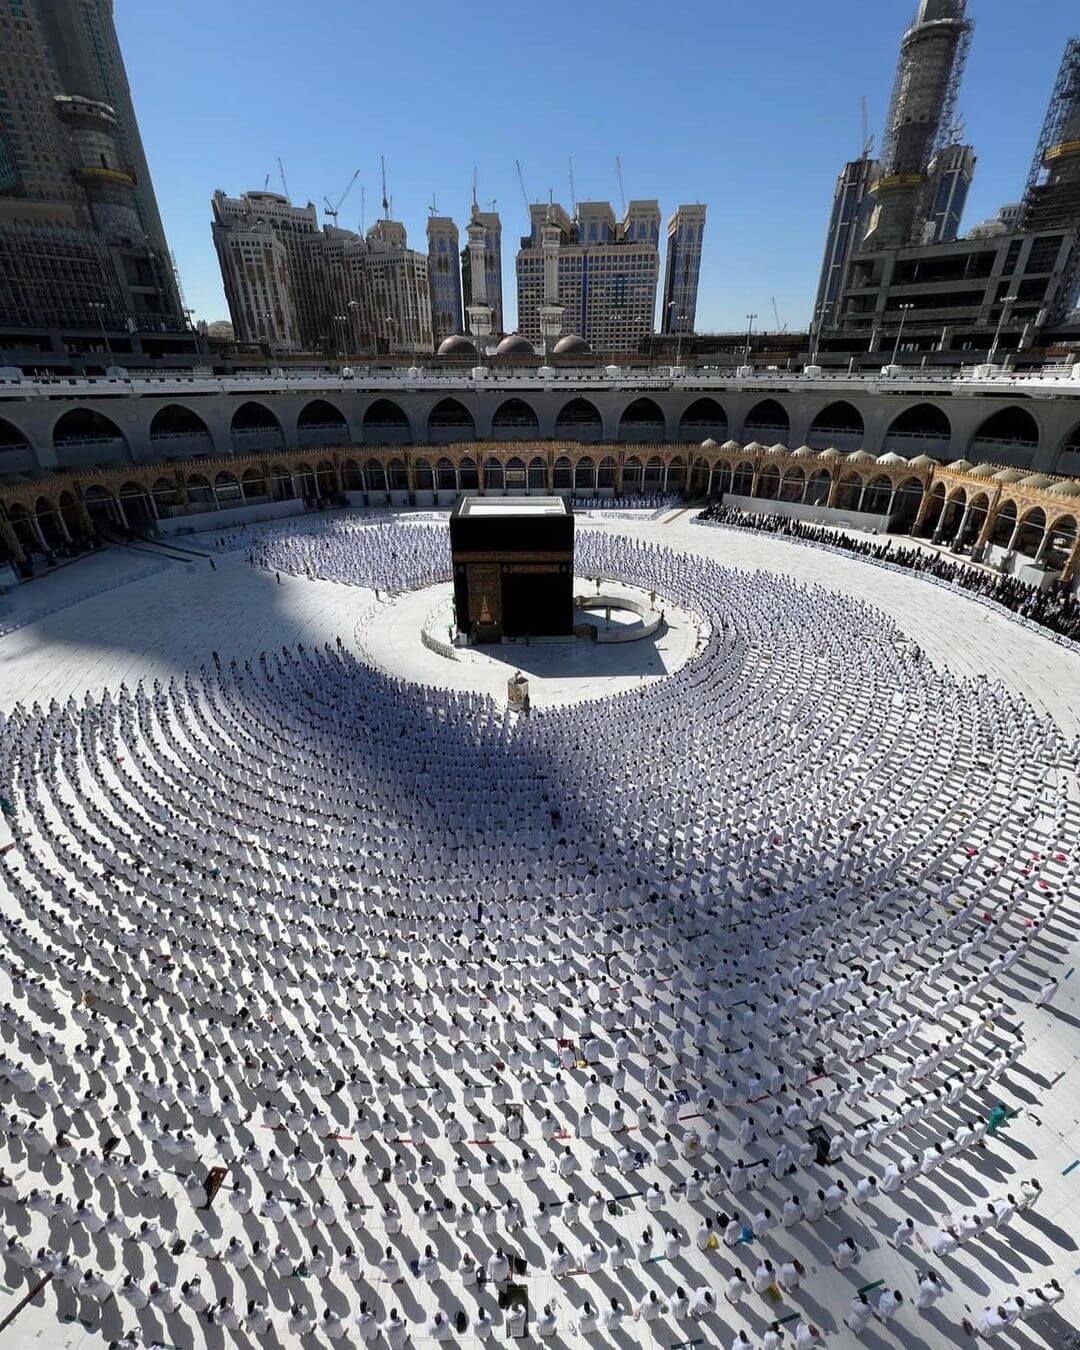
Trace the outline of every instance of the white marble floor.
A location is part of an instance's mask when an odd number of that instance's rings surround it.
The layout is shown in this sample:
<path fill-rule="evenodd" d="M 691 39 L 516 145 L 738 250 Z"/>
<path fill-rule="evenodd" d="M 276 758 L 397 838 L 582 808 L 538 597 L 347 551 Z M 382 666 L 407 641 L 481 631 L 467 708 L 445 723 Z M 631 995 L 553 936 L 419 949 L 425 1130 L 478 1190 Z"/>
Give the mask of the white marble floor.
<path fill-rule="evenodd" d="M 1008 1080 L 1009 1097 L 1024 1111 L 985 1153 L 921 1187 L 900 1206 L 890 1199 L 779 1239 L 771 1252 L 797 1255 L 809 1272 L 799 1299 L 774 1307 L 753 1297 L 745 1316 L 722 1303 L 720 1320 L 680 1331 L 667 1321 L 653 1325 L 631 1319 L 615 1337 L 583 1337 L 565 1325 L 549 1344 L 564 1348 L 587 1344 L 728 1347 L 738 1326 L 747 1326 L 757 1346 L 770 1317 L 798 1309 L 828 1326 L 830 1348 L 975 1345 L 957 1326 L 991 1301 L 1055 1275 L 1066 1287 L 1067 1298 L 1053 1313 L 1013 1329 L 997 1343 L 1023 1350 L 1064 1347 L 1080 1320 L 1080 1151 L 1080 979 L 1075 972 L 1080 897 L 1073 896 L 1049 940 L 1046 959 L 1063 977 L 1053 1008 L 1034 1007 L 1032 979 L 1017 974 L 1004 981 L 1002 1021 L 1023 1024 L 1030 1051 Z M 383 604 L 362 588 L 256 572 L 237 554 L 216 557 L 216 572 L 203 563 L 175 564 L 143 578 L 144 561 L 113 555 L 91 560 L 93 575 L 74 567 L 38 583 L 51 611 L 0 639 L 0 711 L 128 686 L 223 661 L 244 662 L 285 646 L 358 645 L 388 672 L 450 688 L 504 689 L 508 668 L 472 652 L 459 669 L 420 646 L 418 632 L 439 588 Z M 1080 732 L 1080 658 L 966 599 L 920 581 L 780 539 L 704 528 L 677 514 L 661 522 L 619 521 L 592 525 L 749 570 L 776 572 L 868 601 L 889 615 L 933 662 L 965 679 L 1002 681 L 1074 737 Z M 132 1317 L 118 1301 L 97 1322 L 59 1322 L 51 1293 L 29 1306 L 0 1338 L 1 1347 L 103 1347 L 135 1323 L 147 1332 L 141 1343 L 168 1347 L 250 1345 L 326 1347 L 326 1337 L 291 1338 L 285 1327 L 286 1280 L 272 1331 L 261 1341 L 209 1327 L 188 1314 L 166 1321 Z M 945 1260 L 932 1259 L 922 1242 L 898 1253 L 884 1239 L 891 1219 L 914 1208 L 925 1236 L 948 1212 L 1001 1193 L 1032 1174 L 1043 1185 L 1043 1203 L 1003 1233 L 966 1245 Z M 886 1325 L 875 1324 L 858 1340 L 836 1321 L 857 1286 L 883 1280 L 911 1298 L 917 1273 L 932 1264 L 950 1288 L 930 1318 L 910 1310 Z M 660 672 L 608 670 L 600 676 L 544 670 L 543 661 L 559 662 L 558 649 L 535 648 L 539 676 L 554 702 L 601 696 L 624 680 L 654 679 Z M 657 1282 L 668 1294 L 677 1282 L 719 1284 L 716 1257 L 690 1246 L 675 1263 L 655 1267 Z M 670 672 L 692 656 L 699 634 L 682 614 L 649 655 Z M 176 1178 L 168 1183 L 175 1233 L 188 1242 L 202 1224 Z M 856 1274 L 833 1269 L 828 1245 L 841 1232 L 851 1233 L 865 1249 Z M 533 1311 L 566 1289 L 536 1267 L 528 1277 Z M 624 1229 L 635 1238 L 649 1219 L 639 1196 L 626 1196 Z M 430 1289 L 415 1291 L 414 1343 L 429 1344 L 419 1327 L 434 1303 Z M 216 1243 L 251 1228 L 220 1205 Z M 0 1320 L 24 1293 L 0 1271 Z M 669 1217 L 692 1234 L 698 1212 L 673 1200 Z M 507 1175 L 503 1192 L 526 1203 L 529 1192 L 519 1177 Z M 601 649 L 612 662 L 641 659 L 631 649 Z M 13 997 L 10 971 L 0 971 L 0 1003 Z M 192 1269 L 190 1250 L 171 1264 L 181 1274 Z M 1076 798 L 1076 775 L 1063 775 L 1061 789 Z M 645 1284 L 629 1275 L 625 1287 L 639 1297 Z M 760 1253 L 760 1242 L 743 1265 L 749 1275 Z M 406 1236 L 419 1247 L 423 1236 L 412 1222 Z M 12 603 L 26 607 L 34 597 L 18 594 Z M 569 1141 L 584 1164 L 589 1150 Z M 88 584 L 112 587 L 87 597 Z M 574 1086 L 572 1106 L 580 1108 L 580 1085 Z M 353 1332 L 340 1345 L 359 1344 Z M 467 1335 L 451 1343 L 477 1344 Z"/>

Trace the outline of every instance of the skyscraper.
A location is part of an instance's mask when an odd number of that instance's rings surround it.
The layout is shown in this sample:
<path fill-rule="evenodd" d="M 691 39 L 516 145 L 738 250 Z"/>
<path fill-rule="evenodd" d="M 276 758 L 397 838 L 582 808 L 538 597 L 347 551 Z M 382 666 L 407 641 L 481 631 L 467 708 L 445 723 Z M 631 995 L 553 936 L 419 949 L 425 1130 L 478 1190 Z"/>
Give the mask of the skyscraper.
<path fill-rule="evenodd" d="M 870 190 L 878 170 L 877 162 L 866 155 L 857 160 L 849 162 L 838 177 L 834 195 L 811 330 L 816 334 L 830 326 L 833 320 L 849 260 L 861 244 L 866 231 L 872 204 Z"/>
<path fill-rule="evenodd" d="M 531 233 L 522 239 L 516 259 L 519 329 L 531 342 L 546 344 L 561 334 L 578 333 L 596 352 L 637 352 L 643 339 L 653 333 L 659 268 L 659 206 L 655 200 L 631 200 L 620 223 L 608 202 L 579 202 L 573 221 L 558 203 L 531 206 Z"/>
<path fill-rule="evenodd" d="M 241 342 L 266 344 L 273 351 L 344 353 L 374 349 L 395 352 L 426 352 L 432 349 L 432 316 L 427 255 L 408 249 L 404 225 L 388 219 L 378 220 L 364 236 L 335 226 L 319 227 L 315 205 L 295 206 L 282 194 L 253 190 L 233 199 L 220 190 L 214 193 L 212 233 L 236 337 Z M 456 271 L 456 250 L 449 253 Z"/>
<path fill-rule="evenodd" d="M 459 235 L 457 227 L 449 217 L 432 215 L 427 222 L 428 264 L 433 334 L 436 346 L 445 337 L 463 332 L 462 307 L 462 276 L 459 264 Z"/>
<path fill-rule="evenodd" d="M 9 329 L 87 325 L 118 328 L 182 327 L 184 323 L 179 294 L 130 95 L 113 20 L 111 0 L 16 0 L 0 20 L 0 324 Z"/>
<path fill-rule="evenodd" d="M 679 206 L 669 219 L 667 226 L 667 246 L 661 318 L 661 332 L 688 335 L 694 332 L 699 278 L 706 210 L 704 204 Z"/>

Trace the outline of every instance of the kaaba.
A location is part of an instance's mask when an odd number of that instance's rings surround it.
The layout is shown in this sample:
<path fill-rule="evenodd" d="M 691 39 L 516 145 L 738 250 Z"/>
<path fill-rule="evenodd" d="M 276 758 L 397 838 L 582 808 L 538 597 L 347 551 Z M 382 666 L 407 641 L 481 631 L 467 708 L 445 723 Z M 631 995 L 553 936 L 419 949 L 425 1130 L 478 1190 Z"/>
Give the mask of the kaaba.
<path fill-rule="evenodd" d="M 498 642 L 504 637 L 571 635 L 573 631 L 574 516 L 561 496 L 528 498 L 496 498 L 462 497 L 450 516 L 450 534 L 457 627 L 474 643 Z"/>

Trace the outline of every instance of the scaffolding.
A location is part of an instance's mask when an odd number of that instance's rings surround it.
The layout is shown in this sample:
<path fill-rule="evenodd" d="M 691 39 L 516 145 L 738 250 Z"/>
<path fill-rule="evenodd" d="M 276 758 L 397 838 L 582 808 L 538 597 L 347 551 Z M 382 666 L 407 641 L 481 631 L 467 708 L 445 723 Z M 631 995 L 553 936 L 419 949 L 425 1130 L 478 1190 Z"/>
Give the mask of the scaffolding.
<path fill-rule="evenodd" d="M 881 158 L 883 173 L 902 172 L 908 174 L 924 174 L 932 156 L 947 145 L 955 123 L 959 91 L 971 44 L 973 21 L 966 19 L 966 0 L 954 0 L 947 8 L 951 12 L 932 19 L 924 18 L 922 9 L 916 14 L 903 39 L 885 124 Z M 955 28 L 957 37 L 935 112 L 933 131 L 920 150 L 917 163 L 899 164 L 901 135 L 909 121 L 904 115 L 904 106 L 924 92 L 925 80 L 939 78 L 940 68 L 924 68 L 919 54 L 920 38 L 943 28 Z"/>
<path fill-rule="evenodd" d="M 1031 207 L 1036 190 L 1045 184 L 1047 171 L 1046 158 L 1049 151 L 1063 141 L 1066 127 L 1076 117 L 1080 104 L 1080 36 L 1068 40 L 1052 92 L 1024 191 L 1025 208 Z"/>

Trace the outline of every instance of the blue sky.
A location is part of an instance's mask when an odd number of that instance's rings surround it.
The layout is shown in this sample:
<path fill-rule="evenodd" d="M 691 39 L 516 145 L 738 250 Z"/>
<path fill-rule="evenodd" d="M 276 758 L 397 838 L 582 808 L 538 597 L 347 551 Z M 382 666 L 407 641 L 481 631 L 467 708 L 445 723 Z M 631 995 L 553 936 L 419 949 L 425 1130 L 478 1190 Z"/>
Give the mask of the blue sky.
<path fill-rule="evenodd" d="M 569 200 L 568 159 L 573 156 L 577 198 L 620 200 L 614 158 L 621 155 L 627 197 L 658 198 L 664 218 L 678 202 L 705 201 L 709 210 L 696 326 L 703 332 L 744 327 L 747 311 L 772 328 L 772 296 L 788 327 L 805 326 L 810 316 L 835 174 L 860 149 L 860 95 L 870 98 L 871 128 L 881 135 L 901 33 L 915 12 L 915 0 L 783 0 L 747 5 L 728 0 L 680 0 L 668 5 L 626 0 L 546 7 L 506 0 L 479 7 L 416 0 L 399 6 L 340 0 L 300 6 L 293 0 L 116 0 L 116 20 L 160 206 L 189 303 L 203 319 L 228 317 L 209 229 L 211 192 L 280 185 L 276 158 L 282 157 L 293 201 L 337 199 L 355 168 L 362 172 L 341 212 L 340 224 L 358 228 L 364 182 L 369 225 L 379 211 L 379 156 L 386 157 L 394 213 L 421 249 L 430 202 L 465 225 L 475 164 L 482 203 L 496 199 L 504 230 L 504 291 L 509 322 L 514 314 L 513 256 L 527 221 L 513 160 L 521 159 L 530 200 Z M 977 27 L 959 105 L 979 161 L 965 221 L 971 225 L 1020 195 L 1066 37 L 1080 30 L 1077 0 L 968 0 Z"/>

